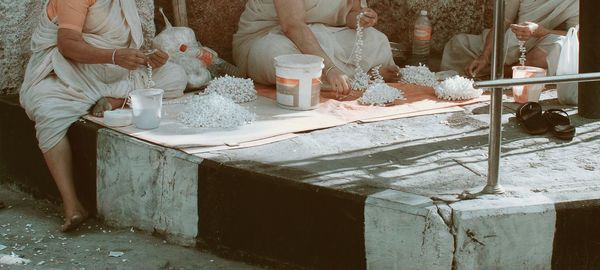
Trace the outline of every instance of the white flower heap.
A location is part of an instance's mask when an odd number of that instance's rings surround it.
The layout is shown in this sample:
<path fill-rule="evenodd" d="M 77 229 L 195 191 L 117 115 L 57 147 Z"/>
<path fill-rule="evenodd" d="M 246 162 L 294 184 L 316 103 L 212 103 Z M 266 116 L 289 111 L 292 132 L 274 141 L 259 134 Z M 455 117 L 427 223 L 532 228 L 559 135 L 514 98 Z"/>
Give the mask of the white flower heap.
<path fill-rule="evenodd" d="M 398 99 L 405 99 L 402 92 L 398 89 L 390 86 L 384 83 L 376 83 L 378 84 L 373 84 L 367 88 L 362 97 L 357 101 L 361 104 L 368 105 L 384 106 L 390 104 L 394 101 Z"/>
<path fill-rule="evenodd" d="M 435 73 L 431 72 L 427 66 L 421 64 L 418 66 L 407 66 L 400 70 L 403 82 L 405 83 L 418 85 L 430 87 L 434 87 L 438 85 L 437 79 Z"/>
<path fill-rule="evenodd" d="M 366 90 L 369 85 L 369 81 L 370 79 L 366 71 L 362 68 L 361 63 L 363 54 L 364 36 L 364 27 L 361 26 L 360 21 L 364 14 L 365 13 L 361 12 L 356 17 L 357 22 L 356 33 L 356 38 L 353 50 L 354 60 L 353 58 L 353 63 L 355 67 L 355 72 L 353 77 L 351 81 L 351 89 L 356 90 L 362 91 Z"/>
<path fill-rule="evenodd" d="M 443 81 L 442 83 L 435 87 L 435 92 L 437 97 L 441 99 L 449 100 L 453 101 L 460 100 L 466 100 L 476 98 L 481 96 L 483 92 L 481 89 L 474 89 L 473 84 L 473 80 L 469 79 L 457 75 Z"/>
<path fill-rule="evenodd" d="M 241 126 L 253 122 L 256 117 L 255 113 L 249 111 L 236 103 L 231 99 L 215 93 L 212 93 L 193 97 L 186 106 L 183 112 L 178 115 L 177 120 L 188 127 L 197 128 L 232 128 Z"/>
<path fill-rule="evenodd" d="M 250 79 L 245 79 L 233 77 L 226 75 L 210 82 L 208 86 L 204 92 L 208 94 L 212 93 L 216 93 L 222 96 L 232 99 L 236 103 L 244 103 L 256 100 L 257 98 L 257 92 L 255 89 L 253 81 Z"/>

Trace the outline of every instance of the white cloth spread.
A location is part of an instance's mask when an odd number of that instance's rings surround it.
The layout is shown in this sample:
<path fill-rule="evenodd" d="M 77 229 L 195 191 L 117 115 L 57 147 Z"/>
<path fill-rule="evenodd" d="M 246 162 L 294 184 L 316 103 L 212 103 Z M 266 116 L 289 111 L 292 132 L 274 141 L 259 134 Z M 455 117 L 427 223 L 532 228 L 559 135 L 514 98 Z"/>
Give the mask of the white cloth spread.
<path fill-rule="evenodd" d="M 48 18 L 44 8 L 41 14 L 40 22 L 33 34 L 31 45 L 32 54 L 20 93 L 20 101 L 30 118 L 36 122 L 37 137 L 42 151 L 46 152 L 56 145 L 65 135 L 70 125 L 82 116 L 87 114 L 91 106 L 102 97 L 124 98 L 132 89 L 144 88 L 145 74 L 144 68 L 131 72 L 114 64 L 86 64 L 76 63 L 64 57 L 57 49 L 57 25 Z M 83 39 L 92 46 L 105 49 L 126 48 L 141 48 L 143 40 L 141 23 L 134 0 L 99 0 L 89 8 L 83 31 Z M 184 69 L 174 64 L 169 63 L 153 73 L 153 80 L 157 83 L 156 88 L 164 89 L 167 95 L 176 96 L 182 94 L 187 81 Z"/>

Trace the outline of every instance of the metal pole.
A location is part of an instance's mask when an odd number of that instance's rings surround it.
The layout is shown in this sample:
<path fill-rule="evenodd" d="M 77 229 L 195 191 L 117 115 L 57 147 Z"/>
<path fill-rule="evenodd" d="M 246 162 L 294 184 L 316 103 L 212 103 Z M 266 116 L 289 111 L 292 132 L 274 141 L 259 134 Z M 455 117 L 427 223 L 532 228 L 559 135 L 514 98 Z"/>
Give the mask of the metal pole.
<path fill-rule="evenodd" d="M 515 79 L 504 79 L 487 81 L 483 81 L 475 82 L 474 85 L 475 88 L 495 88 L 502 87 L 502 88 L 511 86 L 520 85 L 540 84 L 557 83 L 582 82 L 587 82 L 600 81 L 600 72 L 593 73 L 587 73 L 581 74 L 565 75 L 542 77 L 521 78 Z"/>
<path fill-rule="evenodd" d="M 500 194 L 505 192 L 499 182 L 500 170 L 499 170 L 501 150 L 502 126 L 502 97 L 503 95 L 501 87 L 492 92 L 490 108 L 490 116 L 491 118 L 490 125 L 488 163 L 488 175 L 487 184 L 481 192 L 485 194 Z M 503 78 L 504 68 L 504 47 L 505 31 L 504 0 L 496 0 L 494 5 L 493 48 L 491 63 L 491 72 L 492 80 Z"/>

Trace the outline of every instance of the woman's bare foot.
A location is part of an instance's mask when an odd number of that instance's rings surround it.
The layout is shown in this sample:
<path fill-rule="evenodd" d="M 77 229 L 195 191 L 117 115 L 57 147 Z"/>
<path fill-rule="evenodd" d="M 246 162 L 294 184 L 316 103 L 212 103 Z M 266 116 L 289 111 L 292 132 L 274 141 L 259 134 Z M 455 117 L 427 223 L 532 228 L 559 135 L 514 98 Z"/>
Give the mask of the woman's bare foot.
<path fill-rule="evenodd" d="M 92 108 L 90 113 L 94 116 L 99 117 L 103 117 L 104 112 L 112 110 L 113 108 L 110 102 L 107 97 L 101 97 Z"/>
<path fill-rule="evenodd" d="M 102 98 L 98 100 L 91 110 L 92 115 L 96 116 L 97 117 L 103 117 L 104 112 L 107 111 L 113 110 L 114 108 L 118 108 L 122 107 L 125 100 L 124 98 L 102 97 Z"/>
<path fill-rule="evenodd" d="M 89 214 L 85 209 L 81 208 L 81 209 L 76 211 L 75 210 L 73 214 L 66 215 L 64 224 L 61 227 L 61 231 L 64 232 L 69 232 L 74 230 L 78 228 L 89 216 Z"/>
<path fill-rule="evenodd" d="M 401 68 L 396 65 L 391 65 L 380 68 L 380 72 L 381 76 L 383 77 L 386 82 L 398 82 L 400 79 L 400 69 Z"/>

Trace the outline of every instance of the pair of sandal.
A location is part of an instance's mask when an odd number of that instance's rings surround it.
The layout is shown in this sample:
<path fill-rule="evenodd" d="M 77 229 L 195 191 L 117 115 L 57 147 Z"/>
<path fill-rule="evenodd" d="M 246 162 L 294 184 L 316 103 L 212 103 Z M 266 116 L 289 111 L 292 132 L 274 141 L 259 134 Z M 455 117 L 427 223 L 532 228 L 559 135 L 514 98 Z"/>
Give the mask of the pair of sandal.
<path fill-rule="evenodd" d="M 516 117 L 525 131 L 532 135 L 536 135 L 543 134 L 549 131 L 557 138 L 563 140 L 572 140 L 576 132 L 576 128 L 572 125 L 568 114 L 564 110 L 556 109 L 550 109 L 544 112 L 543 113 L 542 106 L 536 102 L 529 102 L 520 106 L 517 110 Z"/>

